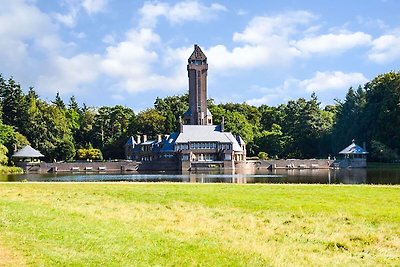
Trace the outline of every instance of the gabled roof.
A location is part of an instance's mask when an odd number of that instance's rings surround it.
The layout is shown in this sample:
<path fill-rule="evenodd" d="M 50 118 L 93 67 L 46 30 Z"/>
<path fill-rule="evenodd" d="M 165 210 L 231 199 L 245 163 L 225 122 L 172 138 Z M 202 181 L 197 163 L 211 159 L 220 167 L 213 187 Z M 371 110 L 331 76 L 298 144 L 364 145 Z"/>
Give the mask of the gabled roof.
<path fill-rule="evenodd" d="M 236 139 L 239 144 L 240 145 L 244 145 L 245 143 L 243 139 L 242 140 L 241 136 L 238 135 L 236 138 Z"/>
<path fill-rule="evenodd" d="M 338 153 L 341 154 L 368 154 L 368 152 L 361 147 L 357 145 L 354 142 L 347 147 Z"/>
<path fill-rule="evenodd" d="M 242 152 L 243 150 L 239 144 L 236 139 L 231 132 L 224 132 L 224 134 L 228 137 L 232 144 L 232 150 L 236 152 Z"/>
<path fill-rule="evenodd" d="M 194 50 L 190 57 L 189 56 L 189 61 L 194 60 L 206 60 L 207 58 L 203 52 L 202 51 L 200 47 L 196 44 L 194 46 Z"/>
<path fill-rule="evenodd" d="M 229 132 L 221 132 L 220 125 L 183 125 L 183 130 L 178 136 L 175 141 L 176 143 L 199 142 L 212 142 L 227 143 L 231 143 L 234 151 L 242 151 L 242 149 L 238 143 L 235 137 Z"/>
<path fill-rule="evenodd" d="M 177 136 L 178 138 L 179 133 L 175 132 L 173 132 L 169 137 L 164 139 L 162 143 L 162 147 L 160 151 L 165 153 L 168 152 L 172 152 L 174 151 L 174 147 Z"/>
<path fill-rule="evenodd" d="M 155 140 L 148 140 L 139 144 L 144 145 L 152 145 L 158 142 Z"/>
<path fill-rule="evenodd" d="M 130 136 L 125 145 L 127 146 L 132 145 L 136 145 L 136 143 L 133 136 Z"/>
<path fill-rule="evenodd" d="M 35 158 L 44 157 L 44 155 L 39 152 L 40 151 L 34 149 L 29 145 L 28 145 L 23 148 L 19 150 L 12 155 L 12 157 L 17 158 Z"/>

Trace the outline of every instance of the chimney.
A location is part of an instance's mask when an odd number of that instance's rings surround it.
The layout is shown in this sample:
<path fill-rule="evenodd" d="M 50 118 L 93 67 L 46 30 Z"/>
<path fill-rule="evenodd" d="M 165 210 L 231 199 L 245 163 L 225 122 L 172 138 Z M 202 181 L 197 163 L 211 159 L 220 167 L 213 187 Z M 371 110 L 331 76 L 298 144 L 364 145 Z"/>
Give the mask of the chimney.
<path fill-rule="evenodd" d="M 221 132 L 224 132 L 224 117 L 222 117 L 221 124 Z"/>
<path fill-rule="evenodd" d="M 147 135 L 143 135 L 143 142 L 147 142 Z"/>
<path fill-rule="evenodd" d="M 141 143 L 141 136 L 139 135 L 136 136 L 137 140 L 136 138 L 136 143 L 139 144 Z"/>
<path fill-rule="evenodd" d="M 160 134 L 158 134 L 157 138 L 157 142 L 160 143 L 162 142 L 162 135 Z"/>
<path fill-rule="evenodd" d="M 367 151 L 366 148 L 366 142 L 364 140 L 363 144 L 363 148 L 366 152 Z"/>
<path fill-rule="evenodd" d="M 179 129 L 180 133 L 183 133 L 183 125 L 181 116 L 179 116 Z"/>

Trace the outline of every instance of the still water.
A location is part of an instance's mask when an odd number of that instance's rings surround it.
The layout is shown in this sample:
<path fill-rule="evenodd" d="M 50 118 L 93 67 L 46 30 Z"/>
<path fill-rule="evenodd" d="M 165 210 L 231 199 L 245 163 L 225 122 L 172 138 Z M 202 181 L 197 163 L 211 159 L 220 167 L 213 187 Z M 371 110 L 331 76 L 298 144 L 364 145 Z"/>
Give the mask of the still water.
<path fill-rule="evenodd" d="M 322 169 L 318 170 L 314 169 L 294 170 L 263 170 L 250 173 L 232 173 L 232 171 L 214 172 L 207 172 L 185 173 L 181 174 L 175 173 L 97 173 L 99 172 L 87 173 L 30 174 L 12 175 L 4 175 L 0 176 L 0 181 L 4 182 L 33 181 L 39 181 L 46 182 L 50 181 L 63 182 L 70 182 L 77 181 L 81 182 L 106 181 L 159 182 L 175 182 L 198 183 L 302 183 L 325 184 L 400 184 L 400 168 L 375 167 L 364 169 L 344 169 L 334 170 Z"/>

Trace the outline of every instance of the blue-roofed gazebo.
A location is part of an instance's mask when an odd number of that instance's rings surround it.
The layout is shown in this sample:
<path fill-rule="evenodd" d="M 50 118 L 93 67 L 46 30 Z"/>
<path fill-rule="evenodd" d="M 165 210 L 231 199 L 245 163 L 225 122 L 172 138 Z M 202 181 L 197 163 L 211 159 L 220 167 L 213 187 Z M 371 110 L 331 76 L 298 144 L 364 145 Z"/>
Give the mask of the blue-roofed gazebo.
<path fill-rule="evenodd" d="M 349 155 L 365 155 L 365 157 L 368 153 L 365 149 L 357 145 L 354 142 L 347 147 L 341 151 L 340 150 L 339 154 L 351 156 Z"/>
<path fill-rule="evenodd" d="M 356 168 L 360 168 L 366 167 L 366 158 L 368 154 L 368 152 L 363 148 L 357 145 L 353 142 L 350 145 L 339 152 L 340 155 L 344 155 L 344 159 L 340 161 L 340 167 L 345 168 L 349 167 Z"/>

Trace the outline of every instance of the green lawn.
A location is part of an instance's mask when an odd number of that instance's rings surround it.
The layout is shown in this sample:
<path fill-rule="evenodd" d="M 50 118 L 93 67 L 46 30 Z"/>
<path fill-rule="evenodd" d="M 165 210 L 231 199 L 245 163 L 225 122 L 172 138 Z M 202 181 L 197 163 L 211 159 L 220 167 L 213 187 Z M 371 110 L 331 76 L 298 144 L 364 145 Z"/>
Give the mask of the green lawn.
<path fill-rule="evenodd" d="M 270 265 L 305 266 L 400 266 L 400 186 L 284 185 L 187 184 L 83 183 L 0 183 L 0 266 L 158 266 L 266 266 Z"/>

